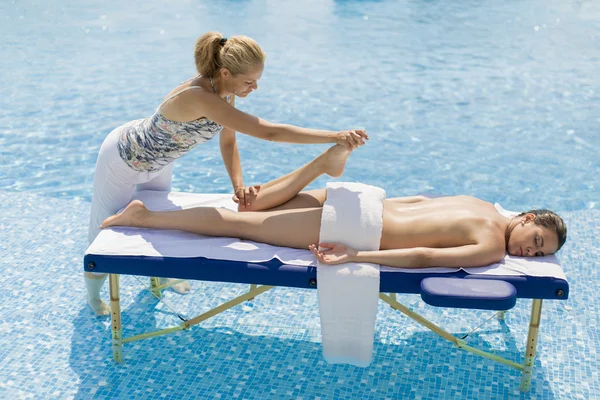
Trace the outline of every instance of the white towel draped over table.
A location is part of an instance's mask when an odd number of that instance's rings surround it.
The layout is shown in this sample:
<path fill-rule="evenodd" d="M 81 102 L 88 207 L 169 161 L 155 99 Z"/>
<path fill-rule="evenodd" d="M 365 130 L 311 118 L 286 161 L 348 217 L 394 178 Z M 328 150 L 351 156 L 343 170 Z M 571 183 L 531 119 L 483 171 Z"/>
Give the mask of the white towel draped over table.
<path fill-rule="evenodd" d="M 331 363 L 347 363 L 363 367 L 369 365 L 372 359 L 374 336 L 374 329 L 378 303 L 380 270 L 377 264 L 352 262 L 338 265 L 317 264 L 317 282 L 324 358 Z M 356 183 L 336 183 L 327 184 L 327 198 L 323 208 L 320 235 L 320 242 L 331 242 L 340 243 L 358 250 L 366 251 L 379 249 L 382 226 L 383 204 L 385 192 L 382 188 Z"/>

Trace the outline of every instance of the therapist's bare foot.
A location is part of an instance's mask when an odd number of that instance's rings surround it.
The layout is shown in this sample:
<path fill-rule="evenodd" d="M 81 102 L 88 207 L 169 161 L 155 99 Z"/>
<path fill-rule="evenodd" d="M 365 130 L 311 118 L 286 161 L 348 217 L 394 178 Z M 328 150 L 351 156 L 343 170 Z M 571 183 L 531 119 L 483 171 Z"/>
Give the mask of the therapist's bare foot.
<path fill-rule="evenodd" d="M 94 312 L 96 316 L 105 316 L 110 314 L 110 308 L 105 302 L 98 298 L 92 299 L 91 300 L 88 296 L 88 303 L 90 307 Z"/>
<path fill-rule="evenodd" d="M 140 200 L 133 200 L 125 209 L 122 213 L 111 216 L 105 219 L 102 223 L 100 227 L 104 229 L 105 228 L 113 226 L 128 226 L 135 227 L 140 225 L 140 221 L 144 219 L 143 218 L 149 211 L 145 206 Z"/>
<path fill-rule="evenodd" d="M 336 145 L 331 147 L 319 157 L 324 157 L 324 172 L 332 177 L 340 177 L 343 173 L 346 161 L 351 152 L 346 146 L 340 145 Z"/>
<path fill-rule="evenodd" d="M 191 284 L 187 281 L 181 281 L 176 279 L 166 278 L 161 278 L 160 281 L 161 284 L 168 284 L 171 289 L 180 294 L 185 294 L 189 293 L 191 289 Z"/>

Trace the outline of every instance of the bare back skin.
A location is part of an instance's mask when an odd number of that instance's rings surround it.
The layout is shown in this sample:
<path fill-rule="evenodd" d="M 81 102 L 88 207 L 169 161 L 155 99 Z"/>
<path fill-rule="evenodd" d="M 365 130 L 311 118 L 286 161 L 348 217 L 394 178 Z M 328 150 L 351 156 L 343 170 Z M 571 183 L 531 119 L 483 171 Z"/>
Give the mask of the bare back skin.
<path fill-rule="evenodd" d="M 506 229 L 506 219 L 500 215 L 492 204 L 470 196 L 455 196 L 423 200 L 411 203 L 405 203 L 401 199 L 389 199 L 384 201 L 382 237 L 380 244 L 380 250 L 422 247 L 438 248 L 455 247 L 471 244 L 476 244 L 486 241 L 496 241 L 499 247 L 504 250 L 504 233 Z"/>

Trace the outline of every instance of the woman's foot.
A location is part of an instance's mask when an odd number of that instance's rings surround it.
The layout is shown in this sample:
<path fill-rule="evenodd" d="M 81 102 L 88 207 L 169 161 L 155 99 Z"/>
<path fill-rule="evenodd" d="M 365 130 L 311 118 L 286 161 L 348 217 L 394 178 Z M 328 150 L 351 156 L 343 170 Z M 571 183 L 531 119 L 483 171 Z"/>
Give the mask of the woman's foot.
<path fill-rule="evenodd" d="M 128 226 L 133 227 L 140 226 L 140 222 L 148 211 L 148 210 L 140 200 L 132 200 L 122 213 L 113 215 L 105 219 L 101 224 L 100 228 L 104 229 L 111 226 Z"/>
<path fill-rule="evenodd" d="M 161 285 L 164 284 L 169 284 L 169 287 L 179 294 L 186 294 L 190 292 L 191 288 L 191 286 L 189 282 L 185 280 L 177 283 L 171 284 L 172 282 L 179 281 L 178 279 L 164 278 L 160 278 L 160 281 Z"/>
<path fill-rule="evenodd" d="M 140 227 L 144 217 L 150 212 L 140 200 L 133 200 L 124 210 L 122 213 L 114 215 L 105 219 L 102 223 L 101 228 L 105 228 L 113 226 L 121 226 Z M 170 285 L 169 285 L 174 291 L 180 294 L 187 294 L 191 289 L 190 283 L 184 280 Z M 91 306 L 99 316 L 102 311 L 103 305 L 107 307 L 105 303 L 98 304 L 96 308 L 93 306 L 98 302 L 89 302 Z M 165 278 L 161 278 L 159 283 L 165 284 L 177 281 L 176 279 Z M 100 311 L 96 311 L 97 308 Z"/>
<path fill-rule="evenodd" d="M 105 316 L 110 314 L 110 308 L 105 302 L 98 298 L 92 299 L 88 298 L 88 303 L 91 308 L 97 317 L 98 316 Z"/>
<path fill-rule="evenodd" d="M 106 280 L 107 276 L 106 274 L 93 274 L 89 272 L 84 272 L 84 278 L 87 294 L 87 301 L 89 305 L 93 311 L 97 316 L 104 316 L 110 314 L 110 309 L 108 305 L 100 299 L 100 292 Z"/>
<path fill-rule="evenodd" d="M 346 161 L 351 152 L 346 146 L 340 145 L 335 145 L 330 148 L 319 157 L 323 157 L 324 166 L 323 167 L 326 174 L 332 177 L 340 177 L 343 173 Z"/>

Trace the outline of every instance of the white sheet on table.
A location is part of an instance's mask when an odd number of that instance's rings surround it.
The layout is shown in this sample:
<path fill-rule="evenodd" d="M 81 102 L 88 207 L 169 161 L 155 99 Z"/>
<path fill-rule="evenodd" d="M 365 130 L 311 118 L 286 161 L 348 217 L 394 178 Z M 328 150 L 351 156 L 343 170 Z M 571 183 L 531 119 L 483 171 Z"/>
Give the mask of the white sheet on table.
<path fill-rule="evenodd" d="M 103 229 L 86 251 L 87 254 L 168 257 L 186 258 L 197 257 L 246 262 L 263 262 L 276 258 L 285 264 L 307 266 L 316 266 L 316 260 L 310 251 L 275 246 L 232 238 L 202 236 L 175 230 L 160 230 L 123 227 Z M 532 258 L 517 257 L 506 255 L 503 261 L 482 267 L 464 269 L 469 274 L 548 276 L 563 279 L 567 279 L 555 255 Z M 165 210 L 203 206 L 221 207 L 236 210 L 237 205 L 231 200 L 231 194 L 199 194 L 176 192 L 141 191 L 136 197 L 144 202 L 148 208 L 155 210 Z M 381 266 L 381 272 L 388 270 L 397 270 L 409 273 L 446 273 L 458 271 L 459 268 L 438 267 L 423 269 L 403 269 Z M 503 214 L 511 213 L 496 205 L 497 209 Z"/>

